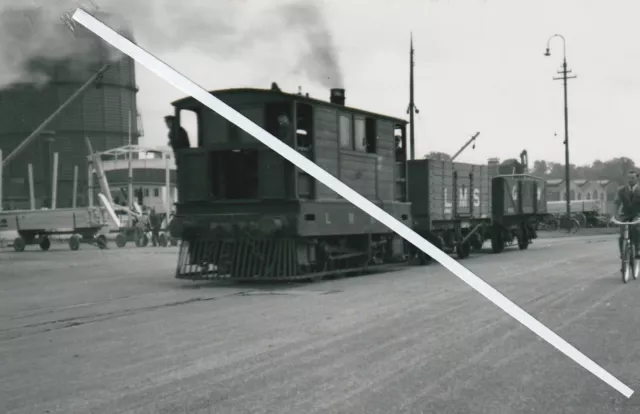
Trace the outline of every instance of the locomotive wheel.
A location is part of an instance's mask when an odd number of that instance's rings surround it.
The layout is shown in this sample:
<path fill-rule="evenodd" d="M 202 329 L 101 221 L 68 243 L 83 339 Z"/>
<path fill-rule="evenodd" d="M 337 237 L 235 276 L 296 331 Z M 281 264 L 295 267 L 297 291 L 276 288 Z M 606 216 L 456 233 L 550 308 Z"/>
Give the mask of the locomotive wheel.
<path fill-rule="evenodd" d="M 115 238 L 116 247 L 121 248 L 125 247 L 125 246 L 127 242 L 125 235 L 121 233 L 118 233 Z"/>
<path fill-rule="evenodd" d="M 14 238 L 13 247 L 16 252 L 22 252 L 25 250 L 26 246 L 26 241 L 21 237 L 17 237 L 15 240 Z"/>
<path fill-rule="evenodd" d="M 49 238 L 50 237 L 45 236 L 40 242 L 39 245 L 42 251 L 47 251 L 49 250 L 51 246 L 51 242 Z"/>
<path fill-rule="evenodd" d="M 471 244 L 468 242 L 466 242 L 462 244 L 456 244 L 456 248 L 455 248 L 458 258 L 462 260 L 468 258 L 471 252 Z"/>
<path fill-rule="evenodd" d="M 504 235 L 501 229 L 497 227 L 494 227 L 492 232 L 491 239 L 491 245 L 493 253 L 497 254 L 503 252 L 505 247 Z"/>

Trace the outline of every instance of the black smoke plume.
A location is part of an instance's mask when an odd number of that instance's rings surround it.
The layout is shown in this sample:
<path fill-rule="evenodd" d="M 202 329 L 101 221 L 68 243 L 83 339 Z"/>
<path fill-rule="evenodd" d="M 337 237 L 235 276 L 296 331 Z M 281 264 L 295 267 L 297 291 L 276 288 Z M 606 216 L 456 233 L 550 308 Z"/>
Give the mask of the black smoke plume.
<path fill-rule="evenodd" d="M 343 82 L 336 49 L 323 11 L 315 1 L 302 0 L 270 2 L 259 0 L 118 0 L 3 0 L 0 9 L 0 89 L 19 83 L 43 84 L 48 81 L 49 72 L 35 61 L 69 61 L 80 67 L 96 64 L 96 45 L 102 42 L 80 26 L 74 33 L 61 17 L 80 5 L 109 26 L 123 34 L 133 33 L 134 37 L 147 48 L 157 52 L 191 49 L 214 58 L 241 59 L 242 54 L 252 48 L 282 40 L 296 44 L 288 50 L 277 50 L 274 56 L 284 53 L 293 54 L 282 62 L 295 62 L 290 69 L 325 87 L 341 87 Z M 117 59 L 121 57 L 117 51 L 108 46 L 107 59 Z M 97 6 L 99 13 L 95 15 L 93 5 Z"/>

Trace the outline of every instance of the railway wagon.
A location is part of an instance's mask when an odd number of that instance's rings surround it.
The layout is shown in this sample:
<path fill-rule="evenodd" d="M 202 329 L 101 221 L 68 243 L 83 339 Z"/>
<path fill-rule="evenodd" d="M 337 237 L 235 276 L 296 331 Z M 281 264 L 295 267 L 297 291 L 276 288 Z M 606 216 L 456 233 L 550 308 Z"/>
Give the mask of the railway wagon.
<path fill-rule="evenodd" d="M 537 237 L 536 230 L 539 222 L 546 213 L 546 201 L 544 197 L 544 180 L 522 173 L 522 168 L 513 169 L 513 174 L 498 175 L 506 169 L 492 169 L 487 165 L 477 165 L 436 160 L 425 159 L 408 161 L 408 198 L 411 203 L 414 230 L 442 250 L 448 252 L 455 252 L 460 259 L 468 257 L 472 251 L 479 251 L 486 241 L 490 239 L 493 252 L 498 253 L 502 252 L 506 246 L 517 240 L 520 249 L 526 249 L 532 240 Z M 429 257 L 410 247 L 411 255 L 417 255 L 422 265 L 430 261 Z"/>
<path fill-rule="evenodd" d="M 373 269 L 405 262 L 408 256 L 404 240 L 264 145 L 191 97 L 173 102 L 176 120 L 173 125 L 173 133 L 177 134 L 187 111 L 197 118 L 198 132 L 191 140 L 195 147 L 178 151 L 178 200 L 171 232 L 181 243 L 176 278 L 198 280 L 211 279 L 270 280 L 312 279 L 334 274 Z M 406 121 L 345 106 L 344 89 L 331 89 L 329 102 L 297 94 L 282 93 L 274 84 L 271 90 L 253 89 L 233 89 L 210 92 L 215 96 L 338 178 L 409 227 L 412 222 L 410 205 L 407 201 Z"/>
<path fill-rule="evenodd" d="M 537 239 L 537 230 L 540 224 L 547 214 L 547 207 L 545 185 L 544 179 L 523 173 L 517 173 L 509 175 L 501 175 L 492 178 L 492 223 L 489 234 L 493 252 L 498 253 L 502 252 L 505 246 L 516 241 L 519 249 L 523 250 L 527 249 L 533 239 Z"/>
<path fill-rule="evenodd" d="M 409 201 L 411 201 L 414 230 L 442 250 L 451 252 L 455 251 L 460 258 L 466 258 L 473 247 L 480 249 L 483 243 L 482 234 L 475 228 L 491 221 L 490 201 L 490 184 L 488 166 L 427 159 L 408 161 Z M 426 261 L 426 256 L 420 254 L 421 262 Z"/>

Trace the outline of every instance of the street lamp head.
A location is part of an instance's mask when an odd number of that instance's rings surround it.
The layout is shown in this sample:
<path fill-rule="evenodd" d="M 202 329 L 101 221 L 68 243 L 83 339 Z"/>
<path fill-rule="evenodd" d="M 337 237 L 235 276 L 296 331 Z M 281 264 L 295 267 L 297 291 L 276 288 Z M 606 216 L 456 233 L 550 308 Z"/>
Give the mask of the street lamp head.
<path fill-rule="evenodd" d="M 544 55 L 545 56 L 551 56 L 550 51 L 549 47 L 548 49 L 547 47 L 545 52 Z"/>

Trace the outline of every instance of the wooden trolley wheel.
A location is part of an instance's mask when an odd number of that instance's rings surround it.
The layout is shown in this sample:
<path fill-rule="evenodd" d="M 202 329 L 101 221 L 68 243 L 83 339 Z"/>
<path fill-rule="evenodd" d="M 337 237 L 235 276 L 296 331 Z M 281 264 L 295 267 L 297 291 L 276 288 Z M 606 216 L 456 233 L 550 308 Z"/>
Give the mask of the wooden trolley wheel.
<path fill-rule="evenodd" d="M 126 237 L 124 234 L 120 233 L 118 233 L 115 238 L 116 247 L 121 248 L 125 247 L 125 246 L 127 242 Z"/>
<path fill-rule="evenodd" d="M 80 244 L 80 237 L 77 235 L 75 234 L 70 237 L 68 242 L 70 249 L 70 250 L 75 251 L 79 250 Z"/>
<path fill-rule="evenodd" d="M 104 249 L 108 248 L 108 241 L 107 237 L 103 234 L 96 237 L 96 244 L 99 249 Z"/>
<path fill-rule="evenodd" d="M 42 251 L 47 251 L 50 249 L 51 245 L 51 241 L 49 237 L 47 236 L 46 236 L 40 241 L 39 245 Z"/>
<path fill-rule="evenodd" d="M 16 252 L 22 252 L 25 250 L 26 246 L 26 241 L 21 237 L 17 237 L 15 240 L 14 238 L 13 247 Z"/>

